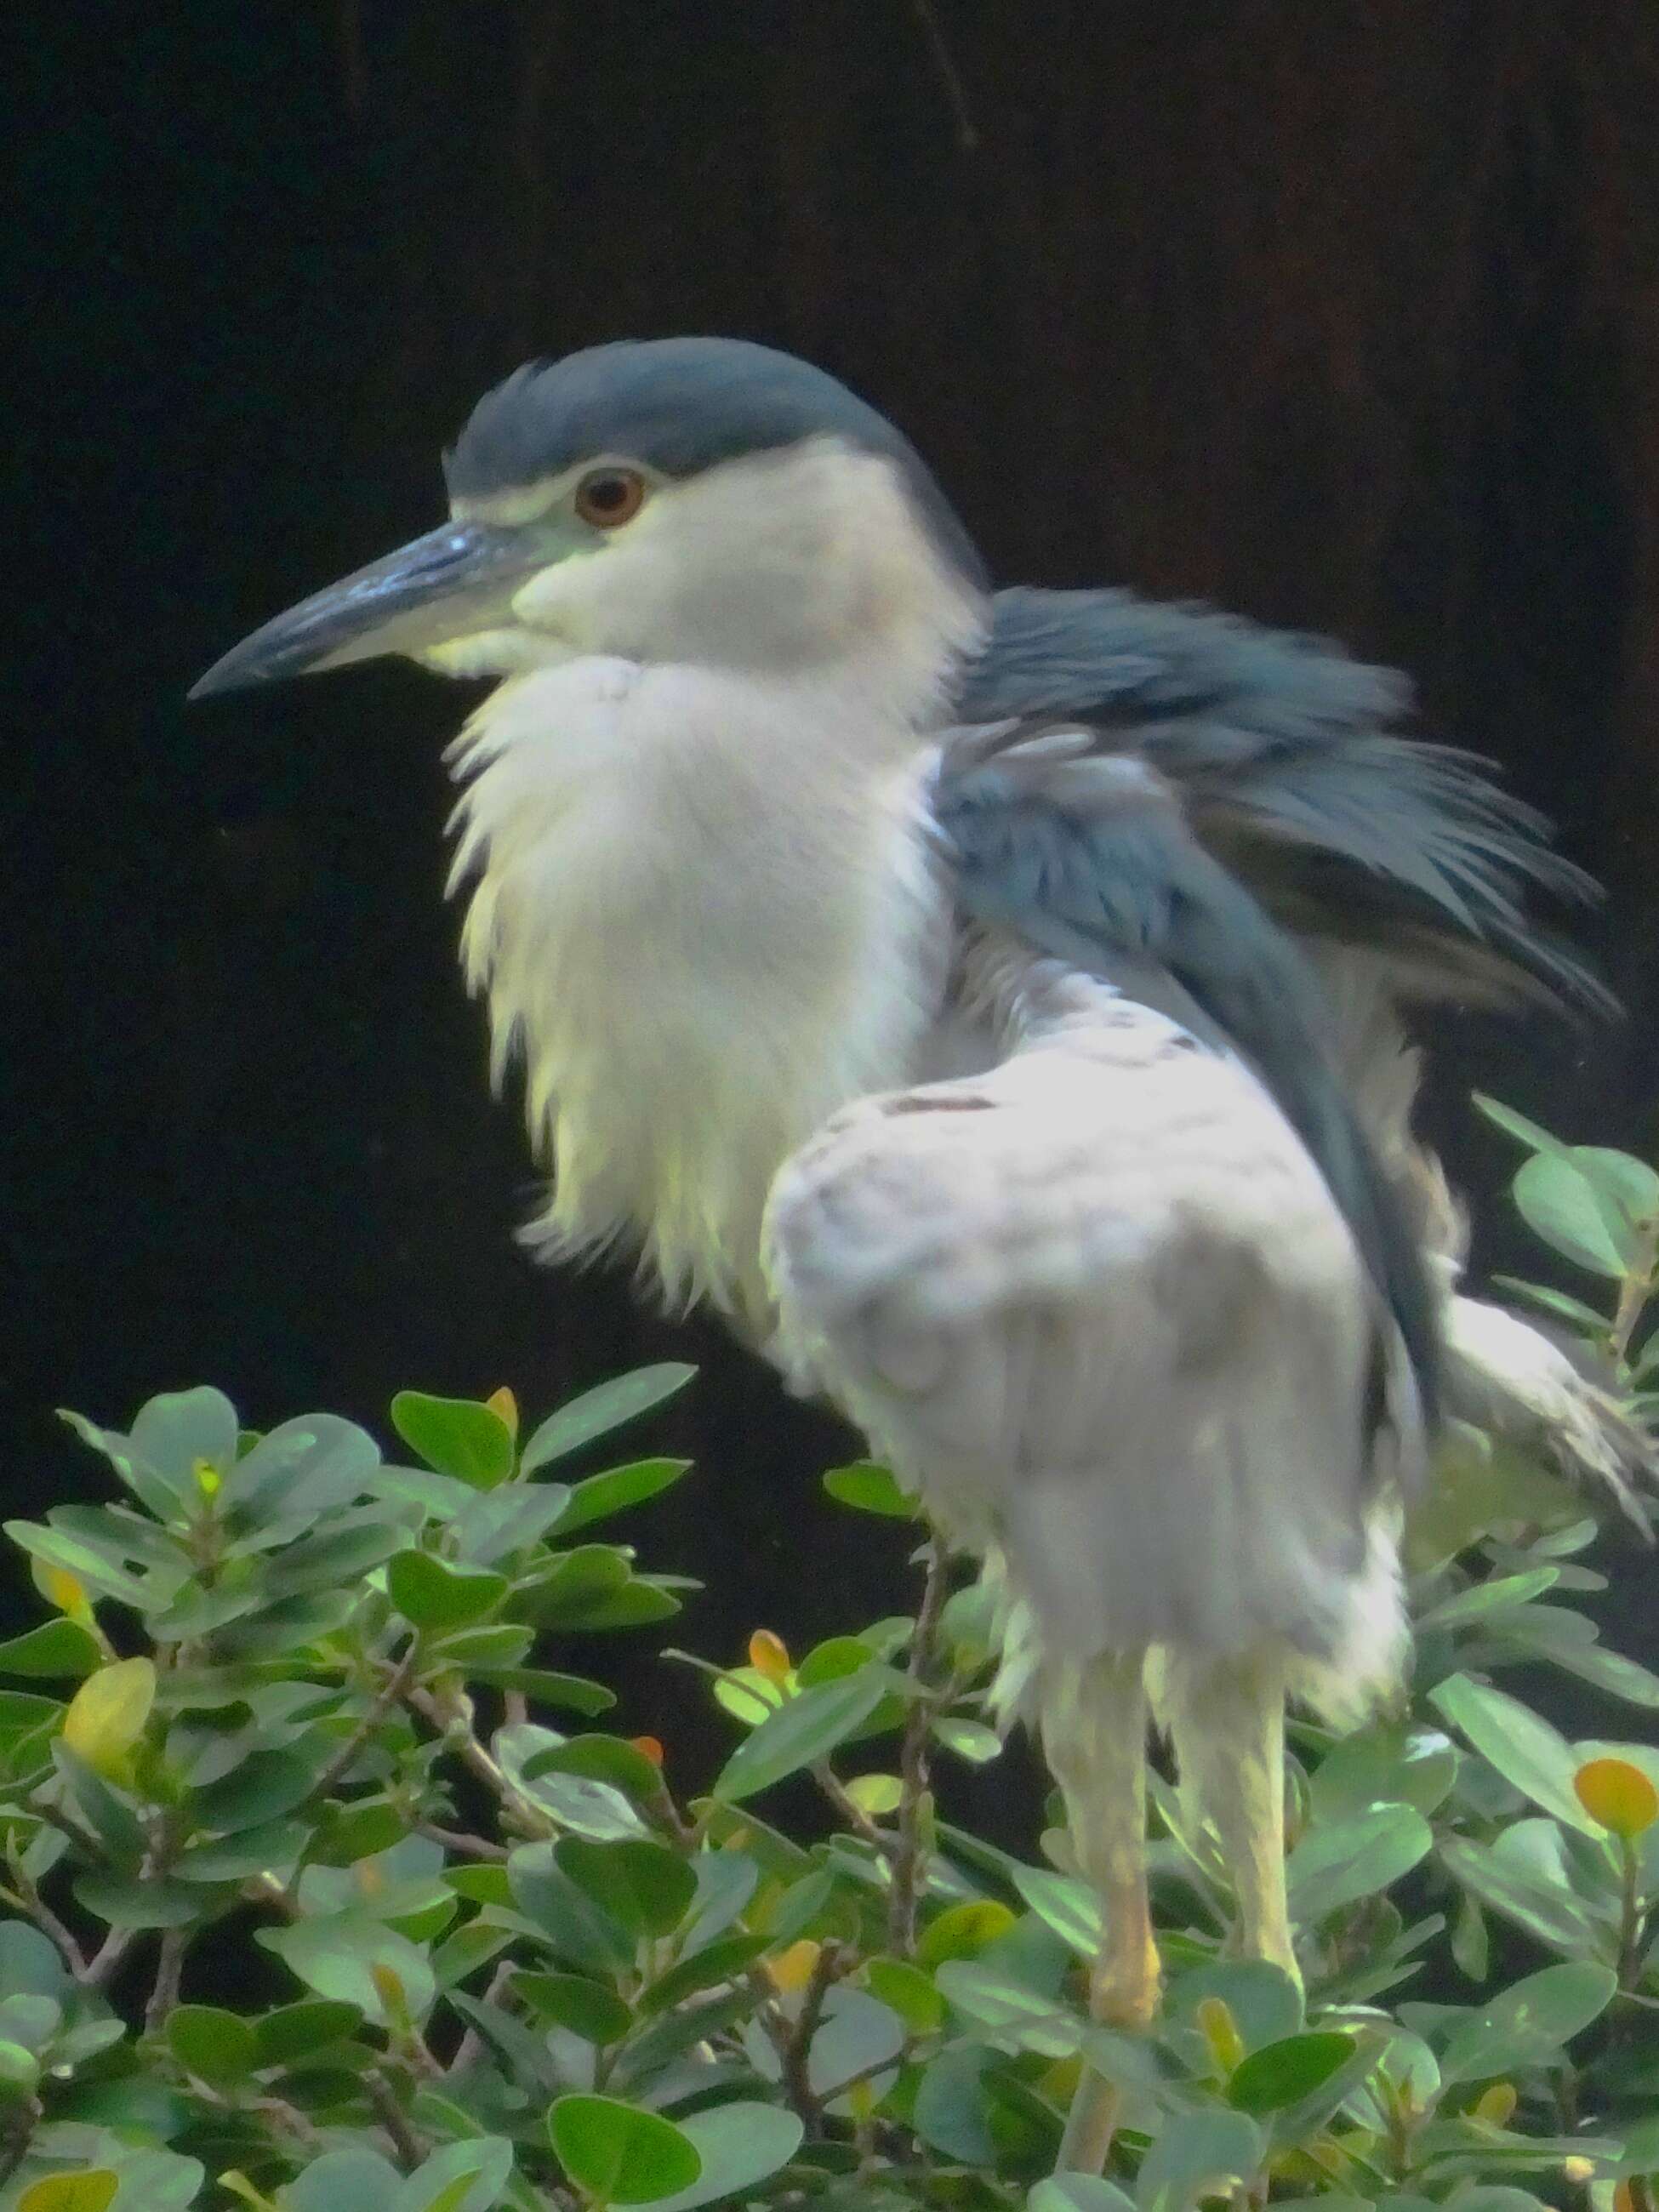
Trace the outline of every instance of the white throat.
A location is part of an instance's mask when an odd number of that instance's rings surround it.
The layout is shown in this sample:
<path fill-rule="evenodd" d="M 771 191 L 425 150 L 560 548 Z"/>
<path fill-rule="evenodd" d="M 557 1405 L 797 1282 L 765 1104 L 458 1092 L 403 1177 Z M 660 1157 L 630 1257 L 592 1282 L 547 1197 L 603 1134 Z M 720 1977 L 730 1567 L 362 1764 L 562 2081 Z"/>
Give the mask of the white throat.
<path fill-rule="evenodd" d="M 677 1303 L 707 1295 L 759 1332 L 767 1316 L 758 1255 L 761 1215 L 777 1166 L 829 1114 L 854 1097 L 908 1081 L 945 990 L 949 905 L 927 860 L 917 812 L 939 692 L 977 617 L 957 594 L 955 636 L 935 623 L 925 683 L 919 637 L 908 633 L 812 669 L 732 670 L 603 657 L 580 658 L 508 681 L 474 715 L 451 752 L 462 793 L 452 886 L 472 884 L 461 945 L 469 988 L 488 997 L 495 1080 L 521 1058 L 532 1141 L 555 1176 L 545 1208 L 526 1232 L 538 1248 L 563 1254 L 632 1247 Z"/>

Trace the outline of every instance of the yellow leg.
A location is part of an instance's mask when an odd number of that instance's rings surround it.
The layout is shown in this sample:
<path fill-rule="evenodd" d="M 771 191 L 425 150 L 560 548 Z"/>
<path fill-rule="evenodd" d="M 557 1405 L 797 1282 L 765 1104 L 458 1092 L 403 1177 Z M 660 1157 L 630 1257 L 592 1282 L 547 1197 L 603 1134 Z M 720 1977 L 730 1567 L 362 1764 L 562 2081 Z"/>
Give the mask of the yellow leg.
<path fill-rule="evenodd" d="M 1091 1980 L 1091 2010 L 1097 2021 L 1135 2030 L 1149 2025 L 1158 2006 L 1161 1967 L 1150 1916 L 1145 1854 L 1146 1708 L 1143 1653 L 1106 1656 L 1057 1673 L 1042 1701 L 1042 1735 L 1048 1758 L 1065 1796 L 1078 1863 L 1103 1904 L 1103 1943 Z M 1098 2173 L 1105 2163 L 1118 2119 L 1119 2095 L 1113 2087 L 1085 2066 L 1069 2116 L 1057 2170 Z"/>
<path fill-rule="evenodd" d="M 1183 1670 L 1169 1714 L 1181 1777 L 1217 1830 L 1237 1903 L 1237 1947 L 1244 1955 L 1273 1962 L 1301 1984 L 1285 1899 L 1284 1808 L 1284 1680 L 1278 1663 L 1260 1659 Z"/>

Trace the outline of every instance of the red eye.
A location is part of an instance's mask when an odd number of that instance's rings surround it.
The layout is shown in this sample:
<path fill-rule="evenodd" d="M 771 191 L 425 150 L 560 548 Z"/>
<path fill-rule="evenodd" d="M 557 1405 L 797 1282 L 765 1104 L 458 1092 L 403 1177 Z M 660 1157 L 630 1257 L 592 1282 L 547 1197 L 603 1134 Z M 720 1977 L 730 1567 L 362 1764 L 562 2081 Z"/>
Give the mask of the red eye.
<path fill-rule="evenodd" d="M 632 519 L 644 504 L 647 488 L 644 479 L 636 471 L 616 466 L 594 470 L 580 480 L 575 490 L 574 505 L 580 518 L 600 529 L 615 529 Z"/>

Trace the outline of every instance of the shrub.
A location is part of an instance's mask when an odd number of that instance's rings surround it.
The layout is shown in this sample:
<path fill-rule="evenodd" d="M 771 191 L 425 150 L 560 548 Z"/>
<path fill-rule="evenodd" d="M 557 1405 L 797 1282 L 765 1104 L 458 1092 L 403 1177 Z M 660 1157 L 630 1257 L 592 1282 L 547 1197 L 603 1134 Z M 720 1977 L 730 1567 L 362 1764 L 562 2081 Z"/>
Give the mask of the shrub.
<path fill-rule="evenodd" d="M 1307 2001 L 1273 1967 L 1226 1957 L 1227 1870 L 1174 1787 L 1154 1774 L 1152 1867 L 1169 1989 L 1157 2035 L 1132 2039 L 1091 2025 L 1080 1991 L 1099 1917 L 1055 1825 L 1027 1863 L 942 1817 L 953 1762 L 993 1759 L 983 1608 L 917 1528 L 927 1571 L 917 1618 L 879 1620 L 799 1656 L 758 1629 L 740 1666 L 702 1664 L 735 1741 L 701 1795 L 676 1796 L 655 1744 L 596 1728 L 612 1700 L 602 1684 L 551 1668 L 562 1634 L 651 1627 L 677 1613 L 686 1583 L 643 1569 L 605 1524 L 677 1481 L 683 1462 L 647 1457 L 567 1483 L 562 1465 L 685 1384 L 690 1370 L 658 1366 L 602 1386 L 520 1437 L 515 1405 L 400 1395 L 391 1425 L 418 1465 L 390 1465 L 362 1429 L 320 1414 L 253 1437 L 212 1389 L 153 1398 L 124 1435 L 70 1416 L 124 1494 L 9 1526 L 52 1614 L 0 1650 L 0 2212 L 165 2212 L 195 2205 L 386 2212 L 791 2202 L 830 2212 L 1030 2204 L 1036 2212 L 1184 2212 L 1202 2197 L 1509 2212 L 1586 2190 L 1597 2212 L 1641 2212 L 1659 2161 L 1658 1753 L 1624 1741 L 1571 1743 L 1495 1674 L 1551 1668 L 1647 1716 L 1659 1709 L 1659 1676 L 1605 1647 L 1574 1599 L 1603 1586 L 1584 1559 L 1597 1524 L 1553 1476 L 1464 1437 L 1408 1538 L 1419 1639 L 1408 1702 L 1346 1740 L 1293 1723 L 1289 1884 L 1305 1951 Z M 1659 1355 L 1642 1337 L 1659 1221 L 1659 1177 L 1625 1155 L 1567 1146 L 1493 1109 L 1529 1151 L 1516 1200 L 1550 1246 L 1606 1286 L 1606 1306 L 1518 1285 L 1594 1344 L 1641 1410 Z M 1125 2098 L 1110 2179 L 1046 2180 L 1085 2054 Z M 768 1792 L 801 1773 L 817 1781 L 829 1831 L 805 1843 L 767 1823 Z M 912 1507 L 884 1470 L 860 1464 L 824 1478 L 844 1508 L 903 1521 Z M 268 1999 L 238 2011 L 199 2000 L 229 1946 Z"/>

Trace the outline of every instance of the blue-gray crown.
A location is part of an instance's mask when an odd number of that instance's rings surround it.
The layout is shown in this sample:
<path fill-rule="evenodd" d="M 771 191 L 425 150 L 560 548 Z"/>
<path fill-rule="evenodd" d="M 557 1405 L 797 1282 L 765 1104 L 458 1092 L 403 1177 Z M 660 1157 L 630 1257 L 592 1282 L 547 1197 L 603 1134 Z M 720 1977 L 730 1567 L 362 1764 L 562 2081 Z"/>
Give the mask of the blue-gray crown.
<path fill-rule="evenodd" d="M 451 495 L 473 499 L 545 480 L 589 456 L 607 453 L 633 457 L 670 477 L 688 477 L 720 461 L 794 445 L 813 436 L 833 436 L 894 462 L 941 551 L 975 586 L 986 580 L 977 550 L 919 454 L 890 422 L 827 373 L 790 355 L 750 342 L 720 337 L 687 337 L 647 341 L 619 341 L 521 368 L 480 400 L 444 462 Z"/>

